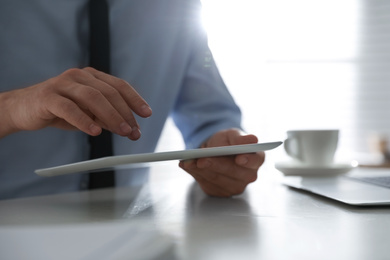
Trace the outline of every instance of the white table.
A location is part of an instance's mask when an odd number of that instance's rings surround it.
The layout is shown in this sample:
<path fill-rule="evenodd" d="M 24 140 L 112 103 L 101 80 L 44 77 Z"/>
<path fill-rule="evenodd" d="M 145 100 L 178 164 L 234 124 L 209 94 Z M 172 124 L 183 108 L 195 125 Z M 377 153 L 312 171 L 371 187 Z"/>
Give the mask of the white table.
<path fill-rule="evenodd" d="M 337 259 L 390 259 L 390 207 L 376 207 L 362 208 L 349 206 L 317 196 L 291 189 L 280 184 L 280 174 L 273 167 L 265 166 L 260 170 L 258 180 L 249 186 L 245 194 L 229 199 L 225 199 L 208 197 L 195 185 L 191 177 L 177 167 L 176 162 L 171 164 L 157 164 L 151 168 L 151 178 L 148 185 L 132 189 L 126 188 L 107 189 L 47 196 L 0 201 L 0 228 L 28 226 L 43 227 L 50 225 L 63 225 L 75 223 L 103 223 L 121 221 L 141 221 L 173 237 L 179 259 Z"/>

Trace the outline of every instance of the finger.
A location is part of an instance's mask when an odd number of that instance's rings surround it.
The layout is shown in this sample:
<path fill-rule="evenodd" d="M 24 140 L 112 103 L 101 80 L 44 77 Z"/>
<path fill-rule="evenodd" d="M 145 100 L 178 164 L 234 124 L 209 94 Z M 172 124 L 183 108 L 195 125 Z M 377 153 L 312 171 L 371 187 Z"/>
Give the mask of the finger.
<path fill-rule="evenodd" d="M 243 167 L 235 163 L 235 156 L 226 156 L 224 157 L 202 158 L 197 160 L 197 168 L 223 176 L 227 177 L 234 180 L 246 183 L 254 182 L 257 178 L 257 169 L 252 169 L 247 167 Z M 212 174 L 205 176 L 208 180 L 214 182 L 213 178 L 216 178 Z"/>
<path fill-rule="evenodd" d="M 190 161 L 182 161 L 178 164 L 182 169 L 188 172 L 197 182 L 205 193 L 211 196 L 222 197 L 229 197 L 233 195 L 235 195 L 234 194 L 230 192 L 224 187 L 220 187 L 220 186 L 208 181 L 207 179 L 202 176 L 202 174 L 198 174 L 196 170 L 196 162 L 197 161 L 194 160 Z"/>
<path fill-rule="evenodd" d="M 183 160 L 179 162 L 179 166 L 184 169 L 185 168 L 187 170 L 195 169 L 197 168 L 196 163 L 197 165 L 197 160 L 193 159 L 194 160 Z"/>
<path fill-rule="evenodd" d="M 57 128 L 65 130 L 73 130 L 71 131 L 77 130 L 81 130 L 79 129 L 73 125 L 66 121 L 61 118 L 55 118 L 50 125 Z"/>
<path fill-rule="evenodd" d="M 236 194 L 231 193 L 223 188 L 219 187 L 219 186 L 209 182 L 207 180 L 203 179 L 203 177 L 195 173 L 194 173 L 192 174 L 191 174 L 198 183 L 202 189 L 207 195 L 217 197 L 230 197 L 234 195 Z"/>
<path fill-rule="evenodd" d="M 103 95 L 109 102 L 112 106 L 127 123 L 131 128 L 131 132 L 128 136 L 133 140 L 136 140 L 140 138 L 141 134 L 139 125 L 134 116 L 131 110 L 121 96 L 118 91 L 107 84 L 103 82 L 100 83 L 103 83 L 96 86 L 96 87 Z M 105 121 L 104 123 L 103 121 L 104 125 L 106 125 Z"/>
<path fill-rule="evenodd" d="M 97 78 L 105 82 L 116 89 L 122 96 L 127 103 L 130 108 L 138 115 L 142 117 L 151 117 L 152 111 L 149 105 L 129 83 L 121 79 L 94 69 L 89 67 L 84 69 L 89 72 Z"/>
<path fill-rule="evenodd" d="M 256 152 L 258 153 L 243 154 L 237 155 L 235 159 L 235 163 L 243 167 L 255 170 L 258 170 L 260 166 L 264 163 L 265 159 L 265 153 L 263 152 Z"/>
<path fill-rule="evenodd" d="M 121 116 L 131 127 L 132 131 L 129 137 L 134 140 L 138 139 L 141 135 L 140 133 L 139 126 L 133 114 L 131 109 L 118 90 L 105 82 L 97 78 L 89 72 L 85 70 L 68 70 L 64 75 L 70 77 L 75 81 L 83 85 L 87 86 L 92 87 L 100 91 L 103 95 L 111 104 L 118 112 Z M 63 89 L 62 92 L 65 95 L 70 95 L 67 93 L 75 93 L 75 90 L 69 91 Z M 109 77 L 111 77 L 110 75 L 101 73 Z M 92 72 L 97 70 L 91 69 Z M 73 89 L 76 86 L 72 85 Z M 105 122 L 102 123 L 106 126 Z"/>
<path fill-rule="evenodd" d="M 73 90 L 64 92 L 61 94 L 69 98 L 79 105 L 79 106 L 84 107 L 92 113 L 97 119 L 96 121 L 101 121 L 105 127 L 109 130 L 122 136 L 129 136 L 133 130 L 129 124 L 113 106 L 102 93 L 98 90 L 92 87 L 76 83 L 71 86 Z"/>
<path fill-rule="evenodd" d="M 228 140 L 229 144 L 234 145 L 240 145 L 256 143 L 258 142 L 258 138 L 254 135 L 250 134 L 251 135 L 242 135 L 242 133 L 238 131 L 233 131 L 228 133 Z"/>
<path fill-rule="evenodd" d="M 60 118 L 82 131 L 90 135 L 95 136 L 100 134 L 102 130 L 100 126 L 97 125 L 91 117 L 90 117 L 79 108 L 79 106 L 70 100 L 61 96 L 56 95 L 48 99 L 48 104 L 47 108 L 50 113 L 54 115 L 54 117 Z"/>
<path fill-rule="evenodd" d="M 202 145 L 202 148 L 229 145 L 238 145 L 256 143 L 259 141 L 255 135 L 244 135 L 243 132 L 238 129 L 227 129 L 229 130 L 224 130 L 216 133 L 210 138 Z"/>
<path fill-rule="evenodd" d="M 243 192 L 248 183 L 252 182 L 256 178 L 232 178 L 221 173 L 217 171 L 215 171 L 210 167 L 206 169 L 197 167 L 197 163 L 194 161 L 192 162 L 181 162 L 179 165 L 190 174 L 198 181 L 202 181 L 213 185 L 214 186 L 219 187 L 219 189 L 223 190 L 231 194 L 239 194 Z M 252 174 L 253 174 L 253 170 L 251 172 L 246 169 L 243 170 Z M 248 175 L 243 172 L 242 174 L 243 176 Z M 254 175 L 257 177 L 257 174 Z"/>
<path fill-rule="evenodd" d="M 194 170 L 189 173 L 199 182 L 199 183 L 204 190 L 207 190 L 207 194 L 213 194 L 213 196 L 228 196 L 237 195 L 243 193 L 247 185 L 248 184 L 241 181 L 234 180 L 228 177 L 221 175 L 217 173 L 213 174 L 212 172 L 206 172 L 202 170 Z M 212 176 L 212 178 L 209 177 Z"/>

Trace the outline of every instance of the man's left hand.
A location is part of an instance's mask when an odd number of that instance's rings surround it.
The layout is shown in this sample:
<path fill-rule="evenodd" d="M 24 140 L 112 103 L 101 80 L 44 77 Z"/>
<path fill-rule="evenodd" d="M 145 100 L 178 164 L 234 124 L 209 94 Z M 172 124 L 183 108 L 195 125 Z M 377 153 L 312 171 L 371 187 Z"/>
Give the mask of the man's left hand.
<path fill-rule="evenodd" d="M 265 157 L 265 152 L 256 152 L 258 153 L 243 154 L 232 156 L 211 157 L 185 161 L 180 161 L 179 166 L 193 176 L 205 193 L 211 196 L 224 197 L 229 197 L 240 194 L 244 191 L 247 185 L 257 179 L 257 172 L 260 166 L 264 163 Z M 253 135 L 244 135 L 240 130 L 234 129 L 221 131 L 216 133 L 203 144 L 201 148 L 257 143 L 258 141 L 257 137 Z"/>

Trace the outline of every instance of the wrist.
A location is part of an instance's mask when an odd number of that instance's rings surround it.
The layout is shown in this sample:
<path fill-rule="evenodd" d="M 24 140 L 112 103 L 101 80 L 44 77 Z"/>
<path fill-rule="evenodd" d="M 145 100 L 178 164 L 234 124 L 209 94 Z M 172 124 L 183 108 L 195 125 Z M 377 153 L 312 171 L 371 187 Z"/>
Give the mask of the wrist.
<path fill-rule="evenodd" d="M 8 135 L 19 131 L 14 125 L 12 120 L 11 113 L 13 110 L 12 105 L 13 101 L 12 100 L 12 96 L 9 94 L 12 92 L 2 92 L 4 93 L 0 93 L 0 111 L 2 111 L 0 114 L 0 138 L 2 138 Z"/>

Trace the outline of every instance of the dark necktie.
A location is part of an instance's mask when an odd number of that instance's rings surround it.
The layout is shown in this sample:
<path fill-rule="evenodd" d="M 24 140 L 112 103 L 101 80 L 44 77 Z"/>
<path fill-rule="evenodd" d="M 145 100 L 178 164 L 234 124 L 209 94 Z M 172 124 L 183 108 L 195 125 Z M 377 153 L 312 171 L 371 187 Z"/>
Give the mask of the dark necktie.
<path fill-rule="evenodd" d="M 96 69 L 110 74 L 110 60 L 109 29 L 109 25 L 108 6 L 106 0 L 89 0 L 89 12 L 90 34 L 90 44 L 89 48 L 90 52 L 90 56 L 89 65 Z M 89 138 L 90 144 L 90 159 L 94 159 L 113 155 L 112 148 L 112 134 L 108 131 L 104 130 L 99 136 L 94 137 L 90 136 Z M 114 171 L 105 171 L 101 172 L 89 173 L 89 189 L 93 189 L 109 187 L 113 187 L 115 184 L 115 178 Z"/>

